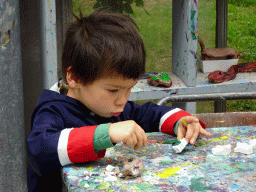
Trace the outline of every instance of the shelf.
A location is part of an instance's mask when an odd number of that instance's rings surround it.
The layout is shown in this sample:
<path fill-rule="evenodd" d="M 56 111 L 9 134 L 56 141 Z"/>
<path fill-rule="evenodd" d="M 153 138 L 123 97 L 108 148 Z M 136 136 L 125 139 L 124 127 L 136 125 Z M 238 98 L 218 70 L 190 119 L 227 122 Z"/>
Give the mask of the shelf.
<path fill-rule="evenodd" d="M 256 73 L 238 73 L 235 79 L 230 81 L 217 84 L 213 84 L 209 83 L 207 77 L 209 73 L 204 74 L 200 71 L 197 71 L 197 83 L 195 87 L 190 87 L 186 86 L 182 80 L 171 72 L 166 72 L 172 79 L 173 83 L 171 87 L 167 88 L 153 87 L 148 84 L 146 79 L 142 79 L 138 81 L 137 85 L 133 89 L 129 100 L 141 100 L 156 99 L 160 99 L 165 97 L 169 97 L 173 95 L 179 95 L 206 94 L 229 93 L 251 92 L 255 92 L 256 88 Z"/>

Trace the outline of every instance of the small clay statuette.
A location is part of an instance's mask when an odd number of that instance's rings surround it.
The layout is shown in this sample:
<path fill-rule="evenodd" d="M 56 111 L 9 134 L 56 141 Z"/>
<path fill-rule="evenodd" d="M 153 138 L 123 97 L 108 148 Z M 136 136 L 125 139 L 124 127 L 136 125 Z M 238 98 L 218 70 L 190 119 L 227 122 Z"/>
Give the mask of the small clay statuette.
<path fill-rule="evenodd" d="M 147 80 L 147 82 L 150 84 L 148 85 L 155 86 L 158 87 L 156 86 L 170 87 L 172 85 L 172 81 L 170 77 L 167 75 L 169 74 L 163 73 L 160 75 L 161 74 L 153 75 L 148 75 Z"/>
<path fill-rule="evenodd" d="M 235 50 L 235 49 L 227 47 L 225 48 L 205 48 L 205 45 L 202 39 L 198 36 L 198 41 L 200 45 L 201 49 L 201 54 L 202 60 L 215 60 L 224 59 L 222 60 L 229 59 L 237 59 L 240 54 L 240 53 Z"/>
<path fill-rule="evenodd" d="M 144 165 L 142 160 L 139 160 L 136 156 L 135 158 L 131 158 L 123 162 L 123 170 L 122 170 L 119 172 L 117 172 L 117 176 L 120 177 L 127 179 L 131 178 L 140 177 L 144 170 Z"/>
<path fill-rule="evenodd" d="M 248 72 L 255 72 L 256 70 L 256 60 L 255 62 L 251 62 L 241 63 L 236 65 L 232 65 L 228 70 L 227 72 L 217 71 L 215 71 L 209 74 L 208 77 L 210 83 L 221 83 L 227 81 L 229 81 L 235 78 L 237 74 L 237 73 Z"/>

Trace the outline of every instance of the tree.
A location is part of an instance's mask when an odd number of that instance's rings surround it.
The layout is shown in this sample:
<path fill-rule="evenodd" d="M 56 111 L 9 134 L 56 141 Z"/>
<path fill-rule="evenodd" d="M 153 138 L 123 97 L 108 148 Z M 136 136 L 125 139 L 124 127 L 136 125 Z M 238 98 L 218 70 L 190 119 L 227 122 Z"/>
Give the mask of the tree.
<path fill-rule="evenodd" d="M 93 7 L 94 9 L 105 6 L 110 8 L 113 12 L 123 13 L 132 14 L 133 12 L 133 10 L 131 6 L 132 3 L 136 3 L 134 4 L 138 7 L 143 7 L 144 5 L 144 4 L 143 0 L 97 0 Z"/>

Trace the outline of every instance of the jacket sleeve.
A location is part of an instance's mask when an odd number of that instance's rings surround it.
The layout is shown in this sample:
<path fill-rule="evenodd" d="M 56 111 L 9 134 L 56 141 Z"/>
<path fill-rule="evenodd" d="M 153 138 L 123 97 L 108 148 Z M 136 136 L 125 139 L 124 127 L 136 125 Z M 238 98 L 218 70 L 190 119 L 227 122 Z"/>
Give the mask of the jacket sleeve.
<path fill-rule="evenodd" d="M 97 125 L 91 126 L 65 128 L 62 118 L 54 109 L 49 108 L 45 108 L 37 112 L 32 119 L 32 129 L 30 134 L 27 140 L 27 150 L 29 162 L 34 170 L 38 175 L 42 175 L 53 172 L 57 169 L 68 164 L 75 163 L 80 163 L 97 160 L 105 156 L 105 150 L 100 151 L 99 153 L 95 154 L 93 146 L 93 136 Z"/>
<path fill-rule="evenodd" d="M 128 117 L 135 120 L 146 132 L 155 132 L 160 131 L 169 134 L 175 134 L 174 131 L 174 126 L 177 121 L 181 118 L 185 116 L 192 116 L 191 114 L 179 108 L 173 107 L 164 106 L 160 106 L 151 102 L 146 103 L 142 105 L 138 105 L 133 102 L 129 101 L 125 107 L 125 112 Z M 200 122 L 203 128 L 204 127 L 205 129 L 204 123 Z"/>

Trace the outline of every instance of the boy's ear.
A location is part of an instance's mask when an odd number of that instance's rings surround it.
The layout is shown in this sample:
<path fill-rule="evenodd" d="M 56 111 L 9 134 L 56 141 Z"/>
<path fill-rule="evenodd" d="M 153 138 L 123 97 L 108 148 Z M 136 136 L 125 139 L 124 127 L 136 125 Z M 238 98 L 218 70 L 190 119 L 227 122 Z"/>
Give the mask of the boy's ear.
<path fill-rule="evenodd" d="M 75 88 L 79 85 L 78 84 L 73 75 L 70 71 L 67 71 L 66 78 L 68 84 L 70 88 Z"/>

